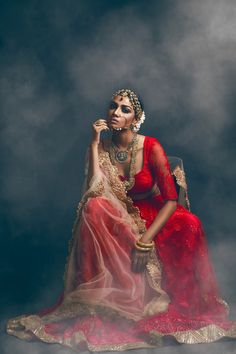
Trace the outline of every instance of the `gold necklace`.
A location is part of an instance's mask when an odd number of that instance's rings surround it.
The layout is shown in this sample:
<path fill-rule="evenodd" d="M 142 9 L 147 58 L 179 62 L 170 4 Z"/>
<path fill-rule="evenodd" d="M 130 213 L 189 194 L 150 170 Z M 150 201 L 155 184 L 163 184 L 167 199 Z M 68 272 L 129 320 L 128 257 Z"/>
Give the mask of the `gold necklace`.
<path fill-rule="evenodd" d="M 134 176 L 135 172 L 135 167 L 137 151 L 138 143 L 138 139 L 137 134 L 134 134 L 132 142 L 131 151 L 131 159 L 129 167 L 129 176 L 127 180 L 122 181 L 126 190 L 126 191 L 131 189 L 134 186 L 135 182 Z M 116 155 L 116 150 L 114 149 L 112 140 L 110 138 L 109 150 L 109 154 L 112 164 L 116 166 L 116 160 L 117 162 Z"/>
<path fill-rule="evenodd" d="M 111 139 L 111 146 L 114 152 L 114 154 L 113 154 L 115 158 L 118 163 L 125 163 L 128 157 L 129 150 L 132 149 L 134 143 L 135 137 L 138 134 L 133 134 L 133 136 L 132 140 L 128 145 L 126 149 L 127 150 L 119 150 L 119 148 Z"/>

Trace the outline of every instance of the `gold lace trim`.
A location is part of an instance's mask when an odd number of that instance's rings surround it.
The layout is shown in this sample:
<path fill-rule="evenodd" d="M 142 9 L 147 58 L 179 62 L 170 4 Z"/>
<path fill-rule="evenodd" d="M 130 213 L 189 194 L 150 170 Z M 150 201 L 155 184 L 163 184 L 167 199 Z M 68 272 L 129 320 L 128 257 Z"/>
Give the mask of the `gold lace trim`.
<path fill-rule="evenodd" d="M 123 183 L 120 179 L 118 170 L 116 166 L 112 164 L 110 160 L 109 153 L 105 151 L 103 151 L 99 153 L 99 162 L 102 169 L 105 173 L 106 174 L 110 184 L 112 191 L 117 198 L 125 205 L 128 212 L 130 216 L 131 216 L 138 228 L 139 233 L 142 233 L 146 231 L 145 222 L 143 219 L 141 219 L 140 213 L 138 208 L 133 205 L 133 202 L 131 198 L 127 196 L 127 191 L 126 191 Z"/>
<path fill-rule="evenodd" d="M 236 338 L 236 328 L 234 325 L 229 331 L 225 330 L 218 326 L 213 324 L 202 327 L 196 330 L 180 331 L 172 332 L 163 334 L 163 333 L 156 331 L 150 331 L 147 342 L 143 342 L 115 344 L 109 344 L 96 346 L 89 343 L 86 337 L 82 331 L 79 331 L 73 334 L 71 338 L 58 337 L 56 338 L 45 332 L 44 323 L 40 317 L 35 315 L 30 316 L 20 316 L 8 321 L 7 332 L 8 334 L 13 335 L 21 339 L 28 340 L 30 341 L 36 337 L 46 343 L 56 343 L 70 347 L 73 349 L 77 350 L 80 342 L 86 342 L 88 350 L 93 351 L 101 351 L 105 350 L 118 351 L 139 348 L 154 348 L 161 345 L 162 339 L 166 336 L 172 336 L 180 343 L 191 344 L 204 343 L 208 343 L 216 341 L 224 337 Z"/>
<path fill-rule="evenodd" d="M 172 176 L 173 175 L 176 177 L 176 181 L 178 185 L 182 188 L 183 188 L 184 192 L 185 201 L 187 206 L 187 209 L 190 210 L 190 202 L 188 196 L 188 190 L 186 181 L 185 172 L 178 166 L 176 166 L 172 172 Z"/>
<path fill-rule="evenodd" d="M 155 249 L 153 249 L 150 253 L 149 259 L 147 265 L 146 264 L 147 273 L 147 277 L 149 285 L 157 292 L 159 296 L 154 298 L 151 302 L 146 305 L 144 313 L 148 316 L 151 315 L 162 312 L 166 311 L 170 302 L 170 300 L 168 294 L 162 289 L 161 285 L 162 273 L 162 269 L 160 261 L 158 259 Z"/>
<path fill-rule="evenodd" d="M 64 338 L 63 336 L 56 338 L 49 334 L 45 332 L 44 324 L 42 320 L 39 316 L 35 315 L 29 316 L 20 316 L 15 318 L 8 321 L 7 329 L 7 333 L 15 336 L 21 339 L 32 340 L 36 337 L 44 342 L 64 345 L 76 350 L 80 342 L 86 342 L 88 350 L 93 351 L 103 351 L 107 350 L 118 351 L 139 348 L 155 348 L 156 346 L 142 341 L 134 343 L 108 344 L 96 346 L 89 343 L 85 335 L 81 330 L 73 334 L 72 338 Z M 27 339 L 26 337 L 25 333 L 27 333 Z"/>
<path fill-rule="evenodd" d="M 216 341 L 224 337 L 235 338 L 236 338 L 236 326 L 233 327 L 229 330 L 228 331 L 216 325 L 212 324 L 211 324 L 204 327 L 202 327 L 196 330 L 182 331 L 178 331 L 170 333 L 166 333 L 165 335 L 172 336 L 180 343 L 185 344 L 191 344 L 208 343 Z M 159 338 L 163 336 L 163 334 L 157 331 L 151 331 L 150 334 L 152 338 L 152 342 L 154 345 L 155 341 L 155 337 L 159 342 Z"/>
<path fill-rule="evenodd" d="M 172 173 L 173 173 L 173 174 L 176 178 L 178 185 L 185 189 L 186 191 L 187 189 L 187 185 L 184 171 L 178 166 L 176 166 Z"/>

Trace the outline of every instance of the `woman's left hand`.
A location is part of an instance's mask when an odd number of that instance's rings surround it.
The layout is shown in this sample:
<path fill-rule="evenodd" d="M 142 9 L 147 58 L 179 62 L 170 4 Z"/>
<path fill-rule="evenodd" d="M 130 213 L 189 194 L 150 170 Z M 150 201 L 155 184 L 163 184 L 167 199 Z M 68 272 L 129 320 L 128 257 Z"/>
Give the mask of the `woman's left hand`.
<path fill-rule="evenodd" d="M 148 262 L 149 256 L 149 252 L 143 252 L 138 250 L 134 248 L 132 252 L 131 265 L 131 267 L 132 271 L 137 273 L 142 272 L 144 271 Z"/>

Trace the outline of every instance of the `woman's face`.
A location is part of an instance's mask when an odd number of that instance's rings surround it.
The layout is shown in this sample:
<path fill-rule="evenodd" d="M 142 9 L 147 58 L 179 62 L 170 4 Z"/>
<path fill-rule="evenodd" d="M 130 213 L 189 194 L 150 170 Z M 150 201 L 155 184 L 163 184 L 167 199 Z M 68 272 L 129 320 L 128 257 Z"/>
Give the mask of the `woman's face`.
<path fill-rule="evenodd" d="M 108 111 L 108 116 L 107 120 L 109 128 L 117 129 L 121 128 L 122 129 L 128 129 L 132 123 L 136 121 L 134 109 L 133 108 L 128 97 L 126 95 L 125 97 L 118 95 L 113 98 L 110 103 Z"/>

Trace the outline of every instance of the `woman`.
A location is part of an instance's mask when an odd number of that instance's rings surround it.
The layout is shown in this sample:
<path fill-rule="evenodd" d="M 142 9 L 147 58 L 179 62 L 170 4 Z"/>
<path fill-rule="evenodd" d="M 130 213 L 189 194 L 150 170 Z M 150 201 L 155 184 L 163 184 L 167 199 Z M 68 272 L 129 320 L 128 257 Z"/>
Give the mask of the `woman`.
<path fill-rule="evenodd" d="M 9 320 L 7 328 L 8 333 L 24 339 L 38 339 L 50 343 L 58 343 L 79 351 L 85 349 L 92 351 L 119 350 L 138 348 L 152 348 L 160 345 L 162 338 L 171 336 L 181 343 L 201 343 L 215 341 L 225 336 L 236 337 L 236 325 L 227 320 L 228 305 L 220 298 L 212 268 L 208 258 L 207 247 L 201 223 L 197 217 L 177 202 L 178 196 L 165 152 L 158 139 L 136 134 L 145 118 L 143 107 L 137 95 L 132 90 L 122 89 L 113 94 L 109 107 L 107 119 L 98 119 L 93 125 L 93 134 L 88 156 L 86 188 L 78 207 L 64 278 L 65 284 L 63 292 L 54 306 L 35 315 L 25 315 Z M 111 139 L 100 141 L 100 135 L 103 130 L 112 130 Z"/>

